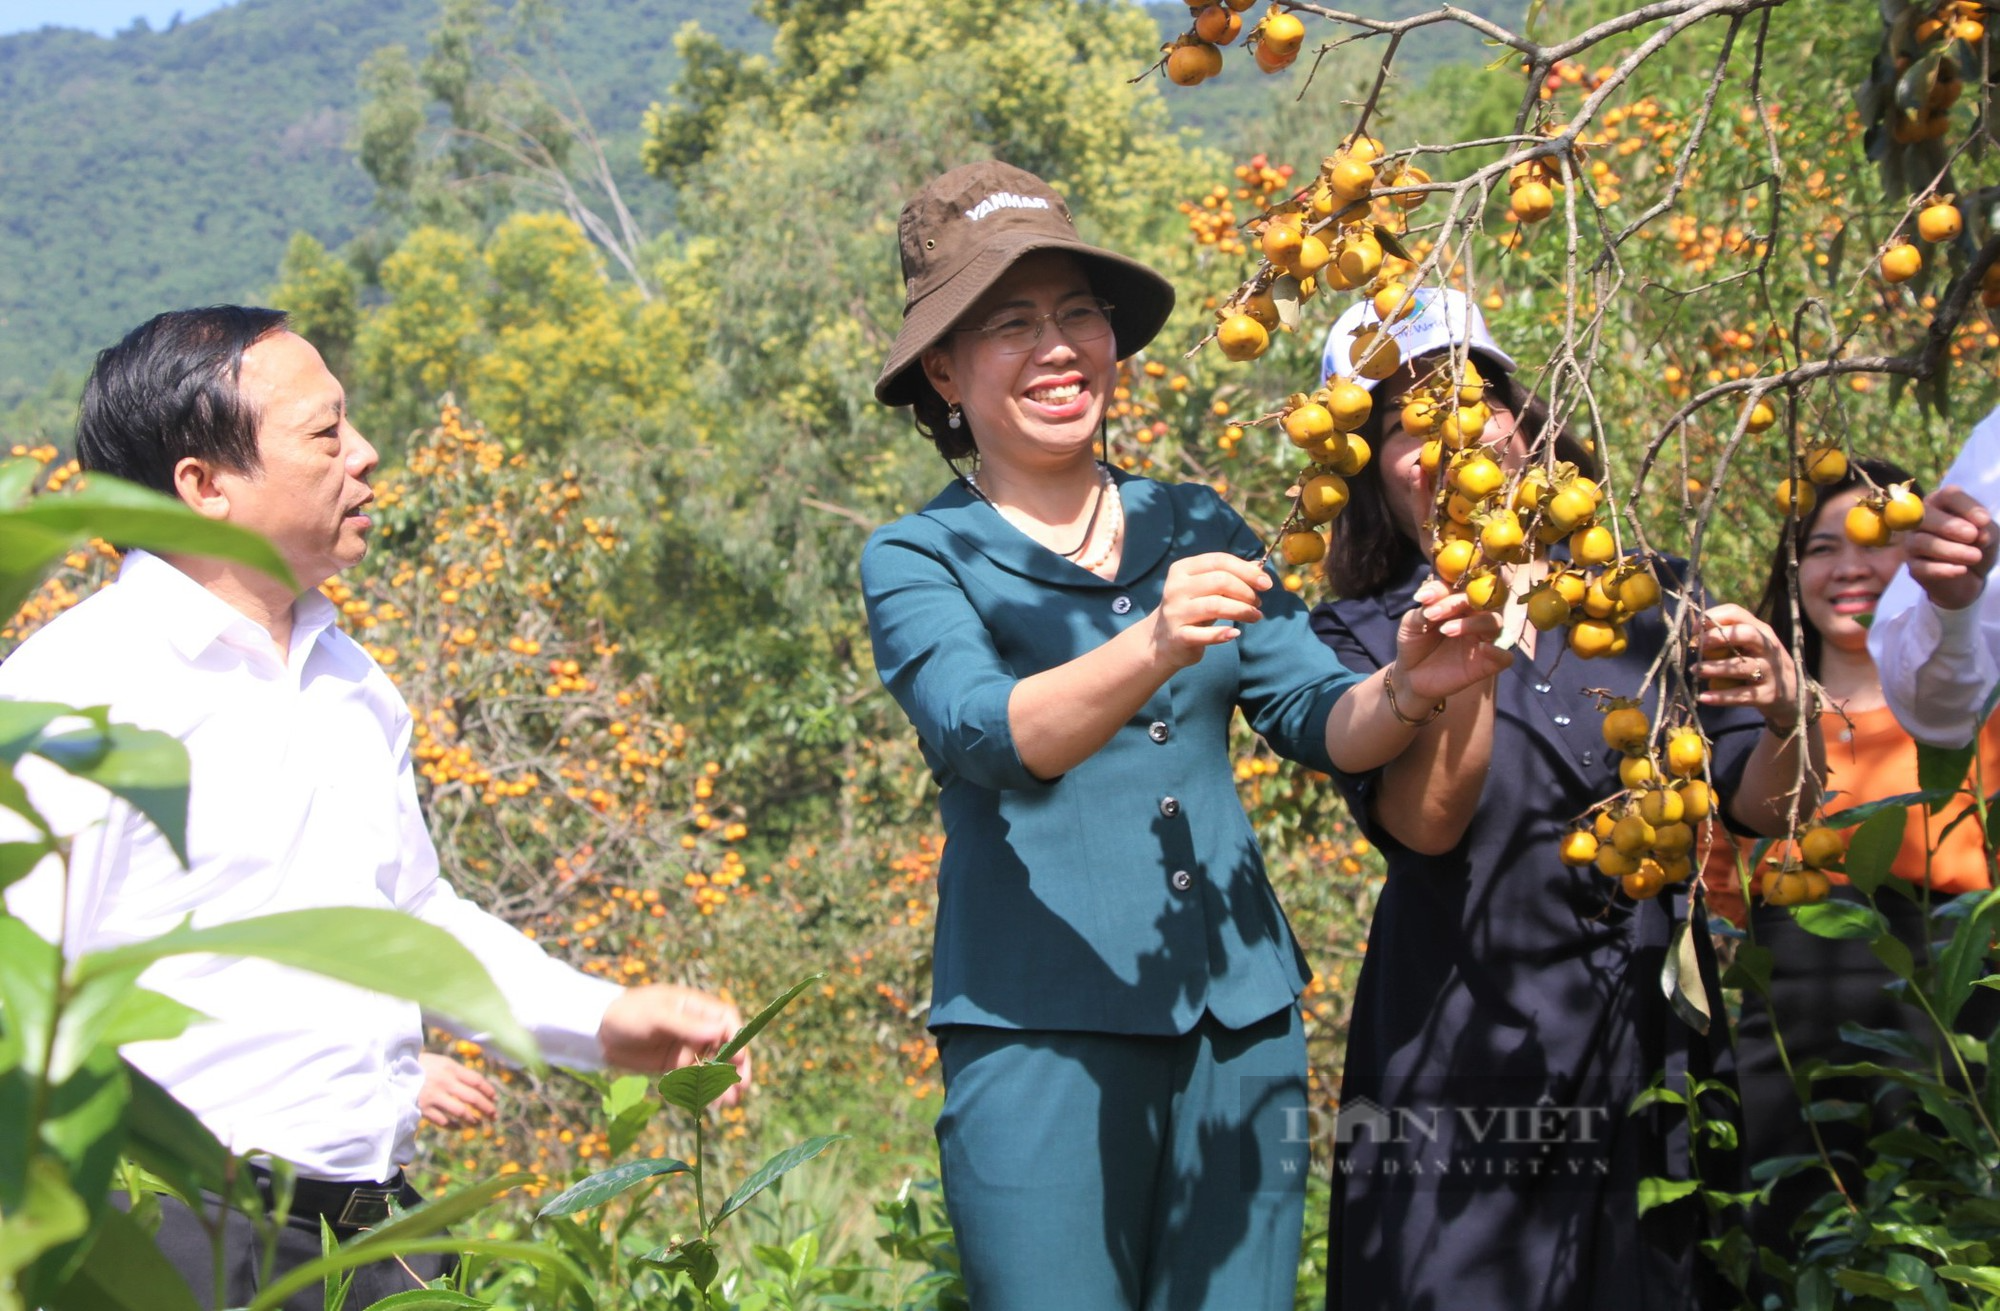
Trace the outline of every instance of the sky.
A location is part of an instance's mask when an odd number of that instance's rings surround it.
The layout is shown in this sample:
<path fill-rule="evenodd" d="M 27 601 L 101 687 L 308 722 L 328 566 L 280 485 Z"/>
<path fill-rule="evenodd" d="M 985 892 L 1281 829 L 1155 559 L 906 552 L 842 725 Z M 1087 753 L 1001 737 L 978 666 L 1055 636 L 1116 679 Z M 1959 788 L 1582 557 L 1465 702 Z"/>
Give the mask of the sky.
<path fill-rule="evenodd" d="M 135 17 L 143 16 L 155 30 L 166 27 L 177 10 L 185 21 L 224 6 L 230 0 L 0 0 L 0 36 L 50 25 L 86 29 L 108 36 L 130 25 Z"/>

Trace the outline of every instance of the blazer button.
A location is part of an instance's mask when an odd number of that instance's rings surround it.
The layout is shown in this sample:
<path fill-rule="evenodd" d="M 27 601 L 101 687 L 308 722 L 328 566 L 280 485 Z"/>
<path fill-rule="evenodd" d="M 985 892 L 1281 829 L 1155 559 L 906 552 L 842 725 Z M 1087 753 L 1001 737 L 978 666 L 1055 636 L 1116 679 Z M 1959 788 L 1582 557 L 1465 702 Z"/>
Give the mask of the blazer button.
<path fill-rule="evenodd" d="M 1148 735 L 1153 742 L 1163 744 L 1168 741 L 1170 734 L 1169 726 L 1164 721 L 1153 721 L 1148 728 Z"/>
<path fill-rule="evenodd" d="M 1189 870 L 1174 870 L 1170 876 L 1170 884 L 1174 891 L 1184 893 L 1190 890 L 1193 885 L 1194 880 Z"/>
<path fill-rule="evenodd" d="M 1168 796 L 1162 798 L 1159 803 L 1159 810 L 1162 816 L 1170 819 L 1178 816 L 1181 811 L 1181 805 L 1176 798 Z"/>
<path fill-rule="evenodd" d="M 1122 616 L 1130 612 L 1133 606 L 1133 602 L 1129 596 L 1121 594 L 1115 597 L 1111 604 L 1112 613 Z"/>

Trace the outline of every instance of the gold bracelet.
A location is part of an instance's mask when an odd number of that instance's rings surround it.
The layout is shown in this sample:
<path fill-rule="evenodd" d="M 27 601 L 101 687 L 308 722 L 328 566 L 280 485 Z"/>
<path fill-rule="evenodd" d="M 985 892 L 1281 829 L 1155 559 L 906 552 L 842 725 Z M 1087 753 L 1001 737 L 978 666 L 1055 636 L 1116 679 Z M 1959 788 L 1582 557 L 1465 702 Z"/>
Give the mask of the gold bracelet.
<path fill-rule="evenodd" d="M 1395 718 L 1401 723 L 1410 728 L 1422 728 L 1436 719 L 1446 708 L 1447 701 L 1441 699 L 1426 716 L 1419 718 L 1411 718 L 1403 713 L 1397 703 L 1393 687 L 1393 665 L 1385 669 L 1384 688 L 1388 706 Z"/>

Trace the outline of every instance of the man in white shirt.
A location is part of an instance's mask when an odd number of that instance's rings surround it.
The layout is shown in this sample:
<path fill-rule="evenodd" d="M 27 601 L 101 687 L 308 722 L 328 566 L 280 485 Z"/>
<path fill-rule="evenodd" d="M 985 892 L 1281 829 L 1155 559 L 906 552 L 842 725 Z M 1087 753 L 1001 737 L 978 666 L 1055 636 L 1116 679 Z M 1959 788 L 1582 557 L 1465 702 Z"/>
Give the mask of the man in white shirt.
<path fill-rule="evenodd" d="M 399 693 L 363 649 L 334 626 L 335 612 L 316 587 L 365 555 L 375 451 L 347 419 L 344 393 L 315 350 L 274 311 L 218 307 L 158 316 L 100 355 L 81 402 L 77 451 L 84 465 L 174 494 L 201 515 L 259 531 L 273 542 L 297 579 L 296 592 L 245 566 L 202 558 L 128 553 L 116 583 L 48 624 L 0 666 L 0 698 L 110 706 L 113 719 L 169 732 L 186 745 L 192 766 L 185 870 L 157 829 L 111 795 L 50 768 L 23 770 L 39 808 L 74 839 L 68 886 L 53 859 L 7 892 L 8 908 L 72 955 L 160 934 L 190 915 L 198 927 L 287 910 L 348 906 L 394 908 L 447 930 L 477 955 L 551 1061 L 663 1071 L 713 1053 L 742 1023 L 734 1006 L 700 991 L 664 985 L 624 989 L 558 963 L 510 926 L 459 898 L 442 878 L 418 802 L 411 762 L 411 716 Z M 280 1270 L 317 1256 L 321 1215 L 347 1233 L 383 1217 L 389 1197 L 413 1198 L 400 1174 L 420 1113 L 422 1019 L 414 1005 L 259 960 L 175 956 L 150 969 L 143 982 L 210 1017 L 175 1040 L 130 1045 L 125 1055 L 185 1103 L 230 1147 L 291 1162 L 301 1181 L 279 1254 Z M 170 1202 L 158 1240 L 205 1306 L 249 1301 L 260 1255 L 242 1218 L 232 1217 L 222 1290 L 214 1289 L 209 1238 L 192 1214 Z M 389 1262 L 360 1275 L 348 1300 L 359 1307 L 414 1283 Z M 297 1304 L 320 1306 L 317 1288 Z"/>
<path fill-rule="evenodd" d="M 1901 723 L 1917 741 L 1945 747 L 1961 747 L 1976 736 L 1983 710 L 2000 678 L 2000 589 L 1988 585 L 2000 546 L 2000 534 L 1987 507 L 2000 503 L 2000 408 L 1977 424 L 1935 493 L 1926 498 L 1923 522 L 1910 534 L 1907 568 L 1897 574 L 1879 603 L 1868 640 L 1888 703 Z"/>

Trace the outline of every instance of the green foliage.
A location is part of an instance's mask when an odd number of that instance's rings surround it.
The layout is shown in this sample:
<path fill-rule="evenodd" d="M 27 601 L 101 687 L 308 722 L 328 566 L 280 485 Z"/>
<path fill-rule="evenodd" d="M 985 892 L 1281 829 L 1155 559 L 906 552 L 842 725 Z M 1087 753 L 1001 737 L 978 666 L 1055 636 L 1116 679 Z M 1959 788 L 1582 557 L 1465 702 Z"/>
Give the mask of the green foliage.
<path fill-rule="evenodd" d="M 642 123 L 645 139 L 641 159 L 649 175 L 678 183 L 711 152 L 732 107 L 742 101 L 762 98 L 770 92 L 768 60 L 729 48 L 697 23 L 689 23 L 675 35 L 675 49 L 683 68 L 673 88 L 675 104 L 650 106 Z"/>
<path fill-rule="evenodd" d="M 360 321 L 360 277 L 352 265 L 329 252 L 316 238 L 305 232 L 296 232 L 287 246 L 280 272 L 280 281 L 265 299 L 289 312 L 291 329 L 313 343 L 337 378 L 348 374 Z"/>
<path fill-rule="evenodd" d="M 0 281 L 0 412 L 38 395 L 53 373 L 71 380 L 60 389 L 70 406 L 91 353 L 162 309 L 252 299 L 277 271 L 292 233 L 303 229 L 334 250 L 382 223 L 369 174 L 383 178 L 389 202 L 421 181 L 430 112 L 416 79 L 439 0 L 241 0 L 169 30 L 129 30 L 113 40 L 59 28 L 0 37 L 0 115 L 8 124 L 7 180 L 0 187 L 0 267 L 23 272 Z M 649 223 L 665 215 L 667 196 L 643 187 L 637 152 L 640 116 L 676 75 L 672 33 L 696 15 L 728 43 L 759 47 L 769 32 L 745 11 L 700 0 L 564 0 L 561 24 L 529 25 L 546 35 L 528 43 L 539 68 L 562 90 L 552 101 L 608 126 L 608 154 Z M 359 146 L 365 170 L 356 168 L 349 146 Z M 369 57 L 389 45 L 408 53 Z"/>

